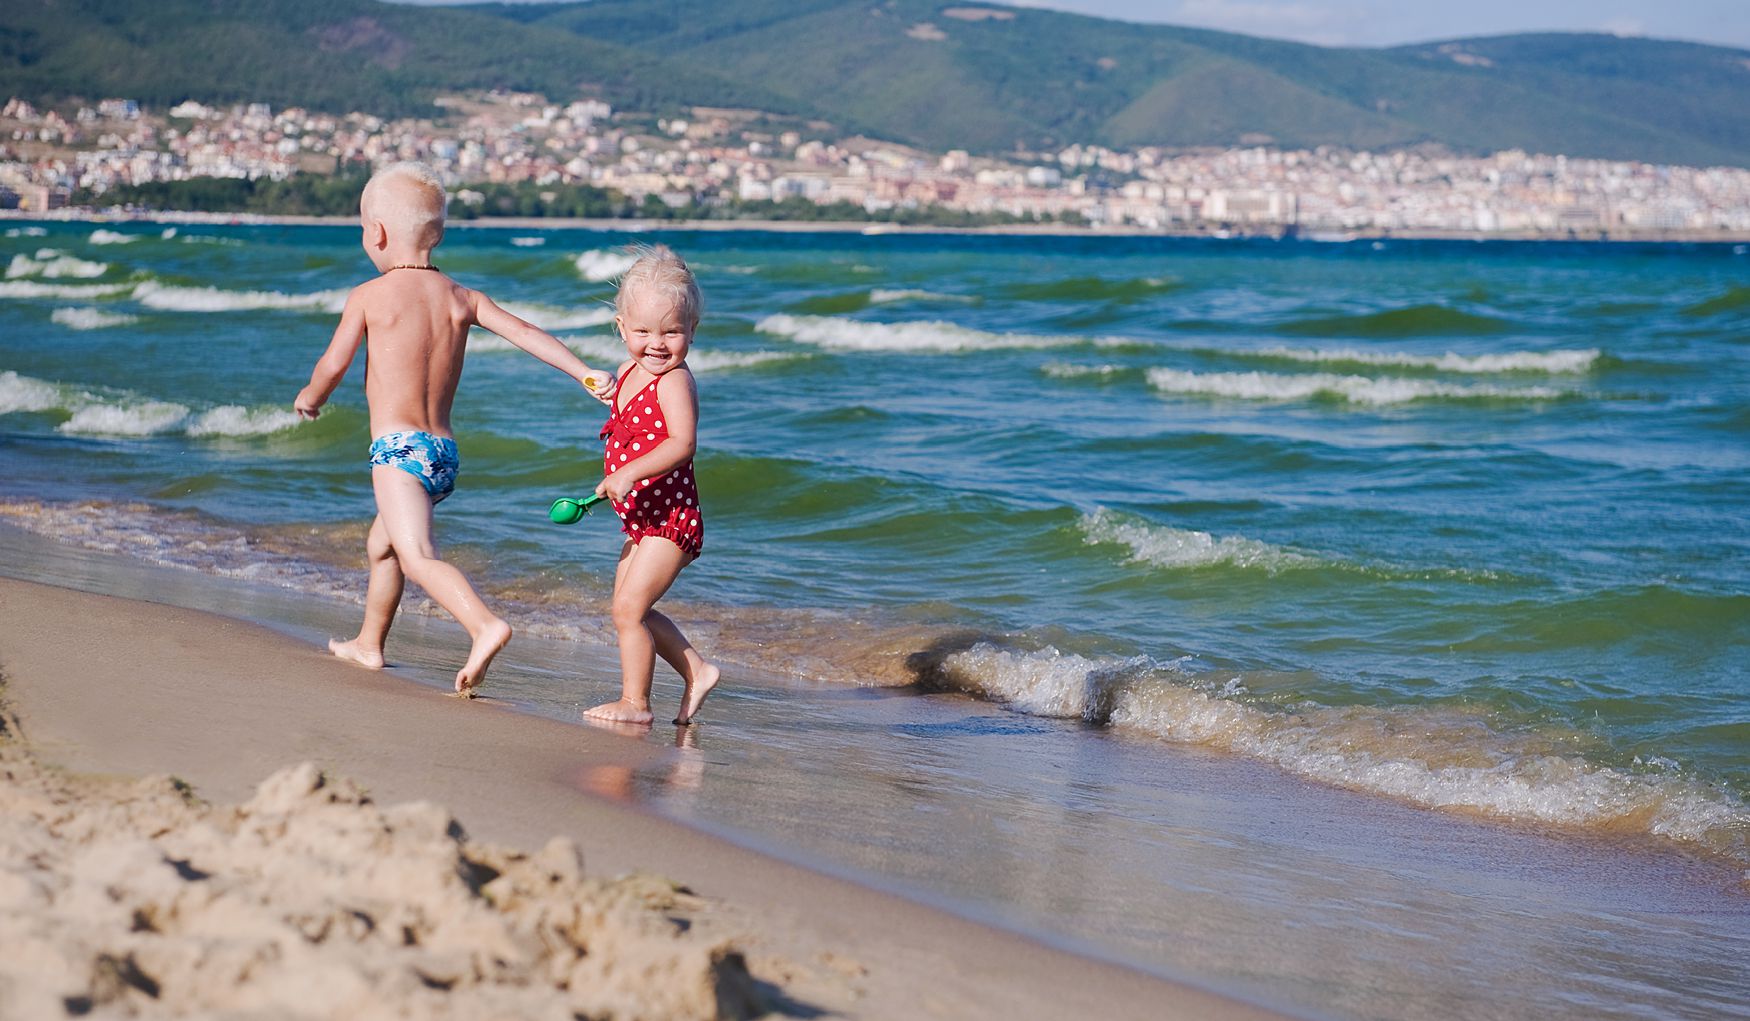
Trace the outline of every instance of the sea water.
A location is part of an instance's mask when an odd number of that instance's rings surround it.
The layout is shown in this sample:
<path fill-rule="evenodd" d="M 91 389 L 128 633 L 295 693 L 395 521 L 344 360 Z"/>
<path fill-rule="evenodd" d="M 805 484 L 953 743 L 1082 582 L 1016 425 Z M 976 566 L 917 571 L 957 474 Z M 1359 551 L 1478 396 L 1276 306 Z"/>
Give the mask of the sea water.
<path fill-rule="evenodd" d="M 455 229 L 435 256 L 441 266 L 607 368 L 620 358 L 608 307 L 629 239 L 668 242 L 695 265 L 708 307 L 690 362 L 699 380 L 705 552 L 665 601 L 702 648 L 740 673 L 662 774 L 625 778 L 614 790 L 744 840 L 1164 973 L 1236 985 L 1292 1007 L 1351 1017 L 1437 1017 L 1470 994 L 1475 1016 L 1750 1016 L 1750 983 L 1732 963 L 1750 949 L 1750 672 L 1750 256 L 1730 245 L 1213 241 L 1143 238 Z M 367 263 L 350 227 L 13 224 L 0 239 L 0 521 L 75 546 L 356 605 L 369 496 L 361 360 L 320 420 L 300 424 L 289 408 Z M 611 517 L 552 526 L 544 508 L 599 479 L 601 407 L 566 379 L 493 337 L 474 336 L 456 412 L 462 483 L 437 516 L 444 547 L 526 636 L 494 677 L 530 711 L 570 716 L 612 676 L 567 668 L 580 649 L 599 657 L 618 535 Z M 399 656 L 438 679 L 410 636 L 452 641 L 452 623 L 411 616 Z"/>

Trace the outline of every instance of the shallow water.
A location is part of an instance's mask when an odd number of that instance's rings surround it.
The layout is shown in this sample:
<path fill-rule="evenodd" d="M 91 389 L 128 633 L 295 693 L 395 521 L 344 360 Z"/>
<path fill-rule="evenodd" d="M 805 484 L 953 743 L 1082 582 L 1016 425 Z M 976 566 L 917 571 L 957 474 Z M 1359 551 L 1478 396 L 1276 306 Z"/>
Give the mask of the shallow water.
<path fill-rule="evenodd" d="M 1276 243 L 731 233 L 663 235 L 696 264 L 709 306 L 693 361 L 701 385 L 706 556 L 676 586 L 673 613 L 711 653 L 771 672 L 768 685 L 726 699 L 697 751 L 708 797 L 644 776 L 628 789 L 669 811 L 904 884 L 1149 965 L 1256 981 L 1337 1016 L 1419 1016 L 1377 1004 L 1429 992 L 1428 1012 L 1470 988 L 1481 1016 L 1535 1016 L 1511 979 L 1536 961 L 1573 981 L 1542 985 L 1571 1016 L 1717 1016 L 1750 1000 L 1714 948 L 1743 948 L 1744 890 L 1712 879 L 1639 887 L 1635 876 L 1750 865 L 1750 730 L 1744 650 L 1750 637 L 1750 382 L 1742 345 L 1750 319 L 1749 260 L 1729 246 Z M 365 264 L 349 228 L 123 228 L 131 242 L 59 223 L 1 238 L 0 519 L 71 544 L 348 599 L 358 596 L 357 553 L 369 507 L 359 366 L 321 422 L 297 425 L 288 407 Z M 515 697 L 560 716 L 582 702 L 563 650 L 602 637 L 615 529 L 595 516 L 565 530 L 544 521 L 550 498 L 586 488 L 599 470 L 599 408 L 535 361 L 481 337 L 457 405 L 464 475 L 438 526 L 451 554 L 534 635 L 557 643 Z M 438 261 L 603 363 L 614 357 L 605 308 L 626 236 L 576 231 L 453 230 Z M 1320 942 L 1303 966 L 1247 964 L 1268 919 Z M 1581 946 L 1642 963 L 1645 989 L 1573 959 Z M 1475 939 L 1454 977 L 1404 947 Z M 988 883 L 939 860 L 942 847 L 999 856 Z M 1673 974 L 1717 991 L 1698 1014 L 1658 989 Z M 1517 861 L 1507 886 L 1437 849 L 1453 840 L 1484 862 Z M 1638 864 L 1584 896 L 1592 871 L 1625 854 Z M 1528 944 L 1557 930 L 1587 935 L 1559 954 Z M 1641 950 L 1675 912 L 1676 950 Z"/>
<path fill-rule="evenodd" d="M 1294 777 L 1268 765 L 1194 747 L 1149 745 L 1075 721 L 1026 716 L 962 695 L 817 683 L 742 668 L 696 728 L 630 728 L 631 737 L 668 749 L 645 769 L 598 768 L 576 777 L 581 790 L 642 805 L 752 847 L 1079 951 L 1269 1004 L 1299 1016 L 1366 1019 L 1511 1018 L 1715 1018 L 1750 1016 L 1741 962 L 1750 948 L 1750 904 L 1734 867 L 1678 854 L 1646 836 L 1574 836 L 1416 808 Z M 300 595 L 271 584 L 164 569 L 125 555 L 60 545 L 0 523 L 0 573 L 259 619 L 313 643 L 356 623 L 352 603 Z M 522 637 L 494 669 L 489 698 L 534 714 L 576 721 L 581 709 L 618 691 L 613 649 L 593 642 Z M 414 614 L 401 621 L 393 672 L 411 682 L 443 688 L 466 647 L 450 622 Z M 678 704 L 679 682 L 662 676 L 655 692 L 659 710 Z"/>

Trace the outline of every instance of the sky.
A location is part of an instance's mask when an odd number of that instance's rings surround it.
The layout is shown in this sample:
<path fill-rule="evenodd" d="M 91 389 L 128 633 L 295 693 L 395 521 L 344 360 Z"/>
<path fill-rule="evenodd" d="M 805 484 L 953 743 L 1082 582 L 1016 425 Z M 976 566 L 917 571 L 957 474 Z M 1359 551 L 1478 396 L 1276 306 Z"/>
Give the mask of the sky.
<path fill-rule="evenodd" d="M 1750 49 L 1750 0 L 1005 0 L 1005 5 L 1043 7 L 1129 21 L 1195 26 L 1331 46 L 1386 46 L 1462 37 L 1540 31 L 1596 32 L 1683 40 Z M 462 0 L 401 0 L 419 3 L 466 2 Z"/>

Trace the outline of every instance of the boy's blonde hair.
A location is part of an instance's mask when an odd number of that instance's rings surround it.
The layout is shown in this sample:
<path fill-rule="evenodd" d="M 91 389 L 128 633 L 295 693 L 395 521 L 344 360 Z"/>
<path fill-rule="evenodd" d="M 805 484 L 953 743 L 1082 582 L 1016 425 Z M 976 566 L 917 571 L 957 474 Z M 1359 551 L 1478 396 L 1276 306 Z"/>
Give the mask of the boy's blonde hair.
<path fill-rule="evenodd" d="M 428 249 L 436 247 L 443 239 L 447 202 L 447 194 L 441 181 L 431 169 L 418 162 L 399 162 L 378 170 L 365 185 L 360 199 L 361 211 L 368 217 L 382 221 L 397 232 L 403 232 L 421 247 Z"/>
<path fill-rule="evenodd" d="M 703 309 L 702 294 L 691 270 L 680 256 L 666 246 L 633 246 L 634 263 L 621 277 L 615 300 L 616 313 L 624 315 L 630 292 L 638 288 L 650 287 L 672 299 L 689 328 L 697 328 Z"/>

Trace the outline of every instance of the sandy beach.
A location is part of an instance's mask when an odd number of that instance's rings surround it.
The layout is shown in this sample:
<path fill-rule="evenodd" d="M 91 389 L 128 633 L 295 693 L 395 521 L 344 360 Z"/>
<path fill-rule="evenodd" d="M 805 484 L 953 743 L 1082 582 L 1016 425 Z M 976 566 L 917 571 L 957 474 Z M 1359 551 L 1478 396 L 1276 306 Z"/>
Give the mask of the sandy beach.
<path fill-rule="evenodd" d="M 0 965 L 0 999 L 38 1017 L 102 1006 L 115 1016 L 170 1016 L 239 1010 L 314 1017 L 465 1016 L 744 1017 L 1282 1017 L 1243 1002 L 1071 955 L 898 898 L 764 857 L 597 795 L 649 749 L 613 735 L 453 699 L 392 676 L 356 670 L 273 630 L 205 613 L 0 579 L 0 664 L 5 680 L 3 837 L 9 866 L 0 889 L 0 931 L 9 945 L 31 947 Z"/>

